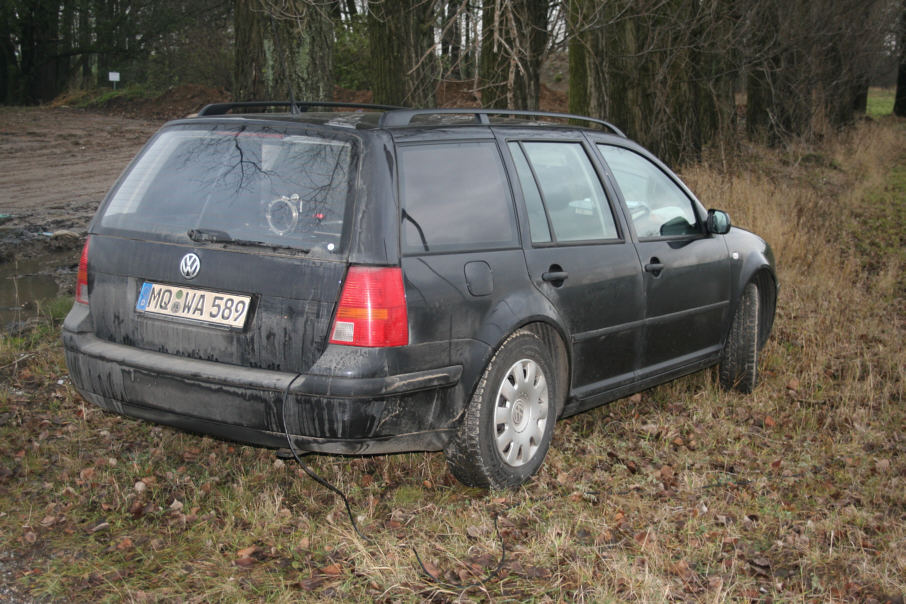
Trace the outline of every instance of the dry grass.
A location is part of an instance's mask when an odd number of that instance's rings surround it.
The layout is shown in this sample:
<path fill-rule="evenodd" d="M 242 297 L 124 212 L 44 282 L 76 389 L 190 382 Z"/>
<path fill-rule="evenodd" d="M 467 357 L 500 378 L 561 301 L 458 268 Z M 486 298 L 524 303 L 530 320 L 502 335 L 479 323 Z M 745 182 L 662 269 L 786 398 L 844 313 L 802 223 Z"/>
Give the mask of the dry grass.
<path fill-rule="evenodd" d="M 707 205 L 728 209 L 735 223 L 765 235 L 777 254 L 781 285 L 777 324 L 762 357 L 763 384 L 749 397 L 721 392 L 708 371 L 558 423 L 553 447 L 540 476 L 519 491 L 491 494 L 461 487 L 449 477 L 441 454 L 413 454 L 367 458 L 308 457 L 315 469 L 348 493 L 368 541 L 359 540 L 346 519 L 343 503 L 268 452 L 189 435 L 106 414 L 82 402 L 69 385 L 58 344 L 46 337 L 0 343 L 0 584 L 33 597 L 64 600 L 159 601 L 331 600 L 660 601 L 665 600 L 901 601 L 906 592 L 906 412 L 904 408 L 904 222 L 898 220 L 906 193 L 906 133 L 900 121 L 870 122 L 820 148 L 746 151 L 729 172 L 696 165 L 683 174 Z M 446 584 L 431 581 L 421 572 L 410 545 Z M 498 564 L 502 541 L 507 551 L 502 570 L 485 580 Z M 465 590 L 448 584 L 480 583 Z"/>

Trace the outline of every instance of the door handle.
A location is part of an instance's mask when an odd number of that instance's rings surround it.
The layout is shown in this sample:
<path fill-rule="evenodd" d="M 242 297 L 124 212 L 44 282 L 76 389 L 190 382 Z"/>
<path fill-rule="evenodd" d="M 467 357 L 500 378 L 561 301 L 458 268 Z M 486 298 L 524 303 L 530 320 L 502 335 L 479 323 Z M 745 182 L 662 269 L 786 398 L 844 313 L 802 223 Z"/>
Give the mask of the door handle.
<path fill-rule="evenodd" d="M 656 277 L 662 272 L 665 267 L 657 257 L 652 257 L 649 262 L 649 263 L 644 266 L 644 271 L 651 273 Z"/>
<path fill-rule="evenodd" d="M 564 271 L 549 271 L 542 274 L 542 280 L 550 282 L 561 282 L 565 281 L 568 277 L 568 272 Z"/>

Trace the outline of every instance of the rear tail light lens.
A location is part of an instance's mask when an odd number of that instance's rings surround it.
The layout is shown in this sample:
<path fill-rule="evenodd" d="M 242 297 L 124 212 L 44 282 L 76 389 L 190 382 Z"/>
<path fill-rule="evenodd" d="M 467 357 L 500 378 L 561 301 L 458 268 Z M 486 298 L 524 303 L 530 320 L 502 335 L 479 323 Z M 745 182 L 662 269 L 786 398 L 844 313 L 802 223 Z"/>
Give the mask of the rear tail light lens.
<path fill-rule="evenodd" d="M 75 301 L 86 305 L 89 303 L 88 298 L 88 254 L 90 239 L 88 237 L 83 248 L 79 264 L 75 292 Z"/>
<path fill-rule="evenodd" d="M 397 267 L 372 267 L 354 266 L 349 268 L 330 338 L 330 343 L 369 347 L 380 347 L 403 346 L 408 344 L 408 318 L 401 269 Z"/>

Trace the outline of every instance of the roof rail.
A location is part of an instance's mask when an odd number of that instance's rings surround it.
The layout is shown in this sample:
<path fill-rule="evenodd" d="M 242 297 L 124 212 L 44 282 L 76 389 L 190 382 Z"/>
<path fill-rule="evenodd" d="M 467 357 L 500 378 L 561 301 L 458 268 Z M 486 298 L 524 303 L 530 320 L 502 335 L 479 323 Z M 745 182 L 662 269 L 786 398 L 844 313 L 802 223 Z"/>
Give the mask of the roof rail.
<path fill-rule="evenodd" d="M 197 115 L 202 116 L 223 115 L 234 109 L 243 109 L 277 107 L 288 107 L 291 113 L 305 112 L 314 107 L 372 109 L 385 111 L 403 109 L 398 106 L 340 102 L 276 101 L 246 101 L 244 102 L 230 102 L 209 104 L 202 108 Z"/>
<path fill-rule="evenodd" d="M 422 115 L 448 115 L 452 114 L 473 115 L 477 124 L 490 124 L 489 115 L 536 117 L 545 117 L 583 121 L 604 126 L 620 137 L 626 138 L 625 134 L 618 128 L 609 122 L 585 116 L 564 113 L 537 111 L 482 108 L 445 108 L 441 109 L 403 109 L 389 110 L 381 116 L 379 124 L 382 127 L 408 126 L 414 117 Z"/>

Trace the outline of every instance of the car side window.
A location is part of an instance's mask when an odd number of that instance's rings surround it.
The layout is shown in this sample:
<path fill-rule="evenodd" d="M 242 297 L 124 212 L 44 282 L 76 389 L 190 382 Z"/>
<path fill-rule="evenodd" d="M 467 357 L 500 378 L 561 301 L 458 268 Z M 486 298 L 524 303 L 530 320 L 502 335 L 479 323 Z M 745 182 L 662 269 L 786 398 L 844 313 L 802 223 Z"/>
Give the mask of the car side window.
<path fill-rule="evenodd" d="M 519 143 L 508 144 L 515 165 L 520 185 L 522 190 L 530 225 L 532 243 L 546 243 L 551 241 L 550 230 L 540 191 L 532 173 L 531 169 Z"/>
<path fill-rule="evenodd" d="M 618 238 L 617 227 L 600 181 L 589 158 L 580 143 L 564 142 L 525 142 L 510 144 L 520 146 L 529 162 L 524 165 L 516 164 L 521 183 L 535 182 L 550 220 L 556 242 L 566 242 L 611 239 Z M 531 175 L 521 173 L 530 165 Z M 523 189 L 533 189 L 530 185 L 523 184 Z M 532 222 L 533 242 L 535 235 L 534 222 Z M 532 210 L 529 206 L 530 221 L 532 221 Z M 532 193 L 524 193 L 529 198 Z M 527 199 L 527 205 L 533 203 Z"/>
<path fill-rule="evenodd" d="M 455 143 L 406 145 L 398 149 L 402 214 L 402 245 L 404 253 L 440 252 L 467 249 L 490 249 L 515 246 L 517 241 L 513 207 L 500 155 L 495 142 L 459 142 Z"/>
<path fill-rule="evenodd" d="M 630 150 L 600 143 L 598 147 L 609 167 L 623 195 L 638 237 L 642 239 L 651 238 L 685 236 L 700 234 L 697 217 L 690 199 L 661 169 L 644 157 Z"/>

